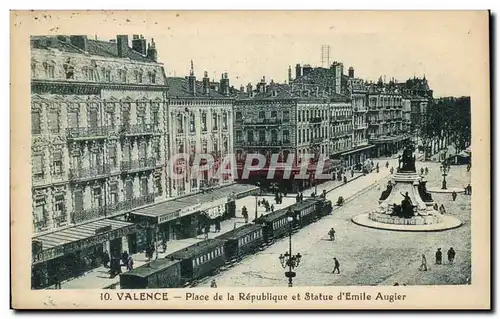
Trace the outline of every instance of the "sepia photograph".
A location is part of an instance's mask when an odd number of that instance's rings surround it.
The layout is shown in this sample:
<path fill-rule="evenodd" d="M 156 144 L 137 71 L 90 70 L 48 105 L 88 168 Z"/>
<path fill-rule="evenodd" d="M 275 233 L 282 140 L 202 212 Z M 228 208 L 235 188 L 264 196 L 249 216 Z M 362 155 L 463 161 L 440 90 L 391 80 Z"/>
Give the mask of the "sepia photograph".
<path fill-rule="evenodd" d="M 439 287 L 455 293 L 439 304 L 439 293 L 424 302 L 453 309 L 489 307 L 489 212 L 489 179 L 489 13 L 485 11 L 365 11 L 206 11 L 11 11 L 11 30 L 23 39 L 11 39 L 13 49 L 17 44 L 24 52 L 12 60 L 13 93 L 11 122 L 24 122 L 11 131 L 12 261 L 21 267 L 13 273 L 13 294 L 30 293 L 34 299 L 14 298 L 20 308 L 140 307 L 161 309 L 210 307 L 227 308 L 241 307 L 316 308 L 375 306 L 398 308 L 426 307 L 418 300 Z M 475 290 L 477 298 L 465 296 Z"/>

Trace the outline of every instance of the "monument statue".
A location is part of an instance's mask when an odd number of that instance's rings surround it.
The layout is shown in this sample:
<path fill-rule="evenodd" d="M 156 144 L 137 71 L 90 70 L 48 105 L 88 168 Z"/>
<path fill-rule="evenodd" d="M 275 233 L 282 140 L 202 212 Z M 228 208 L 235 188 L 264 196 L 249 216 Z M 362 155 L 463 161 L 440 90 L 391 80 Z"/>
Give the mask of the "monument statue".
<path fill-rule="evenodd" d="M 401 205 L 397 205 L 395 202 L 393 205 L 392 211 L 391 215 L 394 216 L 405 218 L 412 218 L 414 215 L 414 206 L 408 193 L 407 191 L 405 194 L 400 194 L 404 197 L 401 203 Z"/>
<path fill-rule="evenodd" d="M 398 165 L 398 172 L 416 172 L 415 164 L 416 158 L 413 154 L 413 151 L 411 147 L 407 146 L 403 152 L 403 155 L 398 157 L 399 162 Z"/>

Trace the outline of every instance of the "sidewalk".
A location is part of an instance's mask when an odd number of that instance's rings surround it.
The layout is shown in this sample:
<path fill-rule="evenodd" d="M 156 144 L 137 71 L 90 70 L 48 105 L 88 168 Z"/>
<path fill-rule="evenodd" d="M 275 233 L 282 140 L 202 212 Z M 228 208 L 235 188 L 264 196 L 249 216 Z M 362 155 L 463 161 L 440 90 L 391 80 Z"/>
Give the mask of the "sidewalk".
<path fill-rule="evenodd" d="M 317 186 L 317 191 L 318 195 L 322 193 L 323 189 L 327 190 L 327 199 L 332 200 L 334 206 L 338 196 L 343 196 L 346 200 L 368 186 L 388 176 L 390 171 L 381 165 L 379 174 L 374 171 L 366 175 L 356 172 L 353 178 L 348 178 L 348 183 L 346 184 L 340 181 L 329 181 Z M 62 289 L 100 289 L 109 287 L 114 288 L 119 286 L 119 276 L 110 279 L 108 273 L 109 269 L 102 266 L 88 272 L 83 276 L 72 279 L 61 284 Z M 209 238 L 213 238 L 239 227 L 244 224 L 244 220 L 241 214 L 243 206 L 246 206 L 249 214 L 249 221 L 253 220 L 255 216 L 256 199 L 255 196 L 247 196 L 236 200 L 236 217 L 221 222 L 221 231 L 217 233 L 213 232 L 213 226 L 209 234 Z M 185 248 L 197 242 L 204 240 L 204 235 L 200 235 L 195 238 L 169 241 L 167 245 L 167 252 L 158 252 L 158 258 L 163 258 L 167 255 Z M 276 204 L 274 200 L 274 195 L 266 195 L 262 196 L 258 196 L 258 201 L 264 198 L 274 205 L 275 210 L 285 208 L 295 203 L 295 196 L 290 196 L 284 197 L 282 204 Z M 148 262 L 143 252 L 131 255 L 134 261 L 134 269 Z M 266 214 L 264 207 L 261 205 L 257 207 L 257 215 Z M 304 190 L 304 196 L 307 197 L 314 191 L 314 187 Z M 361 182 L 350 183 L 359 180 Z M 125 271 L 125 267 L 122 267 L 122 271 Z M 50 287 L 47 289 L 54 289 Z"/>

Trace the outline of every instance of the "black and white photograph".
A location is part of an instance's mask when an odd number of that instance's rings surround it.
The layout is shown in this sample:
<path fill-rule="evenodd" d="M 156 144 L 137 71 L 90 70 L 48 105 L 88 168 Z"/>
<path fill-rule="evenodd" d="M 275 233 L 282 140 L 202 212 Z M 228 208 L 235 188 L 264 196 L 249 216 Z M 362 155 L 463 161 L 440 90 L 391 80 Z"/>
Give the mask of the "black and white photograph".
<path fill-rule="evenodd" d="M 25 44 L 30 46 L 22 62 L 26 70 L 20 78 L 27 83 L 22 119 L 29 131 L 24 146 L 29 169 L 21 197 L 26 212 L 12 210 L 12 221 L 23 213 L 23 235 L 32 245 L 29 248 L 12 243 L 12 249 L 25 250 L 29 291 L 51 294 L 68 290 L 102 290 L 95 294 L 94 301 L 158 300 L 158 291 L 184 302 L 197 299 L 197 288 L 211 295 L 226 288 L 253 289 L 250 296 L 235 294 L 237 300 L 254 303 L 276 301 L 293 288 L 321 287 L 323 292 L 305 290 L 300 297 L 317 302 L 335 300 L 368 300 L 395 305 L 409 300 L 404 287 L 470 287 L 483 282 L 477 275 L 474 253 L 489 258 L 489 249 L 474 251 L 475 235 L 488 246 L 489 206 L 471 205 L 478 193 L 489 194 L 489 185 L 478 181 L 478 176 L 489 179 L 489 92 L 477 98 L 477 83 L 488 83 L 488 11 L 441 12 L 14 12 L 11 26 L 29 19 L 30 29 Z M 390 288 L 391 293 L 370 291 L 371 299 L 358 292 L 349 293 L 349 287 Z M 475 232 L 477 218 L 488 224 Z M 481 261 L 489 276 L 489 262 Z M 29 54 L 30 73 L 24 60 Z"/>

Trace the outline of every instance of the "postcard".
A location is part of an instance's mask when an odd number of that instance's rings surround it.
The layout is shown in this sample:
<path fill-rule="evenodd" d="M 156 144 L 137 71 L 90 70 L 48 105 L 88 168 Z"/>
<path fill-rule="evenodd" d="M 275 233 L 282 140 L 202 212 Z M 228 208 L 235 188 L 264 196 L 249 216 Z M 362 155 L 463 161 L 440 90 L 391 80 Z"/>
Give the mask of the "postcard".
<path fill-rule="evenodd" d="M 11 243 L 12 307 L 16 309 L 391 309 L 490 309 L 490 162 L 489 11 L 11 11 Z"/>

